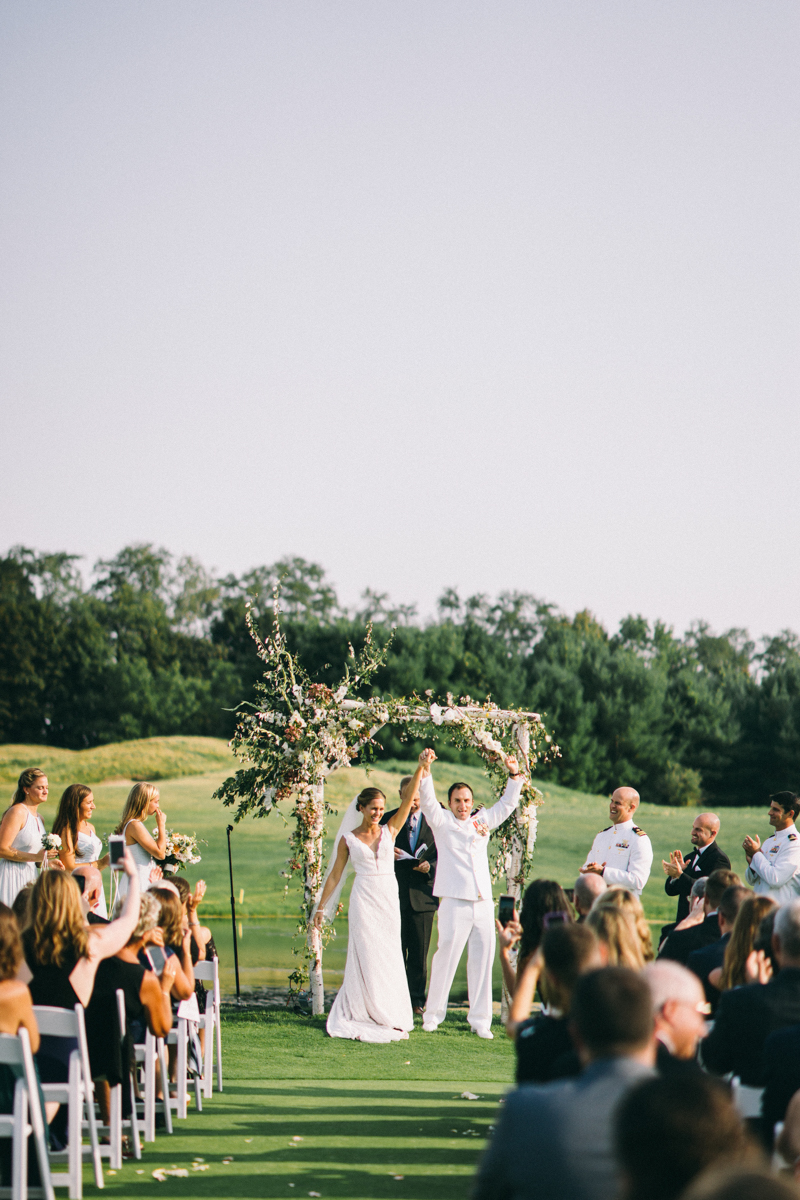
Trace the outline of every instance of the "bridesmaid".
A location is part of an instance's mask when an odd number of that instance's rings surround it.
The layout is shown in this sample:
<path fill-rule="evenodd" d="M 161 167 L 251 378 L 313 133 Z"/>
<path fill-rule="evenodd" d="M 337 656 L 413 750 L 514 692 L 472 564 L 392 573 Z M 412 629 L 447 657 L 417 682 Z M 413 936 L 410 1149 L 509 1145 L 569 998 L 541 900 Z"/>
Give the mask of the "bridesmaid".
<path fill-rule="evenodd" d="M 125 835 L 126 844 L 136 866 L 142 893 L 147 890 L 151 882 L 151 873 L 166 856 L 166 818 L 159 806 L 159 791 L 154 785 L 147 783 L 136 783 L 129 793 L 121 820 L 115 832 Z M 153 838 L 145 826 L 146 819 L 155 815 L 157 826 L 157 839 Z M 119 894 L 124 895 L 127 890 L 127 877 L 123 876 L 120 882 Z"/>
<path fill-rule="evenodd" d="M 42 862 L 45 857 L 41 839 L 46 830 L 37 808 L 48 799 L 48 779 L 41 769 L 31 768 L 22 772 L 12 799 L 12 804 L 3 815 L 0 825 L 0 901 L 11 907 L 17 895 L 27 884 L 35 882 L 37 877 L 36 864 Z"/>
<path fill-rule="evenodd" d="M 68 787 L 62 795 L 52 829 L 53 833 L 61 837 L 62 843 L 58 856 L 67 871 L 72 872 L 77 865 L 91 865 L 102 871 L 108 864 L 108 854 L 102 855 L 102 842 L 91 822 L 91 816 L 96 806 L 91 789 L 87 785 L 73 784 Z M 108 916 L 104 891 L 102 892 L 97 912 L 104 918 Z"/>

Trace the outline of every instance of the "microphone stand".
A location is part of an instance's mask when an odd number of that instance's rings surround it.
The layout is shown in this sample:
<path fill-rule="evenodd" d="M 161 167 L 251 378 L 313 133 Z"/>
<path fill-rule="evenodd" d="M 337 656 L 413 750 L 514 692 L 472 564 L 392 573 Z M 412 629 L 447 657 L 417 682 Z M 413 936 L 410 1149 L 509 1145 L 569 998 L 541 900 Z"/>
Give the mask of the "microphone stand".
<path fill-rule="evenodd" d="M 229 864 L 230 882 L 230 897 L 233 932 L 233 941 L 236 987 L 237 1004 L 240 1001 L 240 988 L 237 933 L 235 903 L 232 863 L 231 843 L 230 836 L 233 829 L 233 825 L 227 825 L 227 840 Z"/>

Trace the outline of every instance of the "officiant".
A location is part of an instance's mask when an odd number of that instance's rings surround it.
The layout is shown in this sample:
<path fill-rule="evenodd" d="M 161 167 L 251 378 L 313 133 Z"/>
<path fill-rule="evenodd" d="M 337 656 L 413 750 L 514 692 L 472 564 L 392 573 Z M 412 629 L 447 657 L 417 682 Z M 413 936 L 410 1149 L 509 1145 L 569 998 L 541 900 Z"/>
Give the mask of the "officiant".
<path fill-rule="evenodd" d="M 428 954 L 434 918 L 439 902 L 433 894 L 437 857 L 436 847 L 432 832 L 420 808 L 420 799 L 418 790 L 413 800 L 409 816 L 397 835 L 395 843 L 395 872 L 398 884 L 401 915 L 401 938 L 403 955 L 411 1001 L 415 1014 L 422 1014 L 426 1000 Z M 402 799 L 404 789 L 412 780 L 413 776 L 406 776 L 401 780 L 399 791 Z M 381 824 L 385 823 L 398 809 L 384 813 Z"/>

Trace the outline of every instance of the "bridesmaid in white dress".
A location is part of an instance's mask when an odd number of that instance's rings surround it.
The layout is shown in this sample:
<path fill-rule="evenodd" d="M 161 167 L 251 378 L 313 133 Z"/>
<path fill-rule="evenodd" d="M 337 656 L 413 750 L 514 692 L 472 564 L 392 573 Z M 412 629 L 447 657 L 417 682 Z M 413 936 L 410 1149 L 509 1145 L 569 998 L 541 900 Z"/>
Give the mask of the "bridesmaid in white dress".
<path fill-rule="evenodd" d="M 136 866 L 142 893 L 150 887 L 152 870 L 163 861 L 166 853 L 166 817 L 159 807 L 159 790 L 151 783 L 136 783 L 129 793 L 121 820 L 114 832 L 125 835 L 126 844 Z M 157 827 L 157 838 L 153 838 L 145 825 L 146 818 L 155 816 Z M 122 877 L 119 886 L 119 896 L 127 892 L 127 877 Z"/>
<path fill-rule="evenodd" d="M 52 829 L 53 833 L 61 837 L 62 843 L 58 856 L 66 871 L 71 872 L 79 865 L 92 865 L 101 871 L 108 866 L 108 854 L 103 855 L 103 845 L 90 819 L 96 807 L 91 789 L 87 785 L 73 784 L 68 787 L 62 795 Z M 108 914 L 104 890 L 97 907 L 97 915 L 107 918 Z"/>
<path fill-rule="evenodd" d="M 41 863 L 45 856 L 42 846 L 42 835 L 47 831 L 37 809 L 48 799 L 48 781 L 44 772 L 35 767 L 22 772 L 12 799 L 12 804 L 3 815 L 0 825 L 0 901 L 10 907 L 23 887 L 37 879 L 36 863 Z"/>
<path fill-rule="evenodd" d="M 332 869 L 327 877 L 313 921 L 320 929 L 323 923 L 327 901 L 334 895 L 349 858 L 356 874 L 350 898 L 348 918 L 348 946 L 343 985 L 338 992 L 326 1023 L 330 1036 L 382 1043 L 405 1039 L 413 1026 L 413 1015 L 402 952 L 399 895 L 394 866 L 394 840 L 406 820 L 423 774 L 429 773 L 428 751 L 423 751 L 417 771 L 396 814 L 384 825 L 380 824 L 385 808 L 385 796 L 377 788 L 365 788 L 355 802 L 362 821 L 354 830 L 343 831 Z"/>

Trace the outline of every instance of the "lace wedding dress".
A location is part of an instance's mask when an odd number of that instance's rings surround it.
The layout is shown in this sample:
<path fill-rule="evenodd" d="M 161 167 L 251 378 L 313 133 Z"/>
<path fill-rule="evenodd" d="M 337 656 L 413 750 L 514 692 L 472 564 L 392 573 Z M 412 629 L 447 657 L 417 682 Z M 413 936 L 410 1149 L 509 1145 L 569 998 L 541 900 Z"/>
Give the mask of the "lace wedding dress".
<path fill-rule="evenodd" d="M 348 831 L 344 835 L 356 877 L 351 892 L 348 919 L 348 949 L 343 983 L 332 1006 L 327 1023 L 327 1030 L 330 1036 L 379 1043 L 405 1039 L 413 1026 L 413 1015 L 401 948 L 401 923 L 397 882 L 394 870 L 394 842 L 386 826 L 374 850 Z"/>

